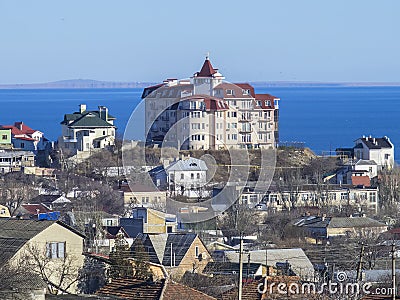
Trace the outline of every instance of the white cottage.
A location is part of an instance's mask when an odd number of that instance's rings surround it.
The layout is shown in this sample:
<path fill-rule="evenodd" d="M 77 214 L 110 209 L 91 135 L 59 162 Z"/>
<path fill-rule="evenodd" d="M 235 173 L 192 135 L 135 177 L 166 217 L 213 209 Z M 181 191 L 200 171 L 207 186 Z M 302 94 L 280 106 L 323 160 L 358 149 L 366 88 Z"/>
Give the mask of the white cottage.
<path fill-rule="evenodd" d="M 207 171 L 208 169 L 206 163 L 202 160 L 194 158 L 186 158 L 172 163 L 165 169 L 167 175 L 168 189 L 171 195 L 181 195 L 186 196 L 192 198 L 198 198 L 205 197 L 207 193 L 205 190 L 205 186 L 207 182 Z"/>
<path fill-rule="evenodd" d="M 385 168 L 392 168 L 394 165 L 394 146 L 388 137 L 379 138 L 375 138 L 371 136 L 367 137 L 363 136 L 355 141 L 354 154 L 355 158 L 365 160 L 374 160 L 380 169 Z"/>

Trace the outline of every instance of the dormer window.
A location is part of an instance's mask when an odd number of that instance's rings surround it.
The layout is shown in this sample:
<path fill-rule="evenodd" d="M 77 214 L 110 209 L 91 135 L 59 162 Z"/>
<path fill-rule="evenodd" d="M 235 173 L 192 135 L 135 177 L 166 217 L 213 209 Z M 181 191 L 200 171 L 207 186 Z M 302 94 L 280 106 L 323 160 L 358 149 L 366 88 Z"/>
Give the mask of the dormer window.
<path fill-rule="evenodd" d="M 262 101 L 258 100 L 257 102 L 257 106 L 261 106 L 260 107 L 262 106 Z"/>
<path fill-rule="evenodd" d="M 270 106 L 271 105 L 271 101 L 269 100 L 265 100 L 265 106 Z"/>
<path fill-rule="evenodd" d="M 247 90 L 243 90 L 243 95 L 249 95 L 250 94 L 250 90 L 248 88 Z"/>
<path fill-rule="evenodd" d="M 189 166 L 194 167 L 198 166 L 197 165 L 197 163 L 193 162 L 194 163 L 190 163 Z"/>
<path fill-rule="evenodd" d="M 231 89 L 227 89 L 226 92 L 227 95 L 233 95 L 233 90 Z"/>

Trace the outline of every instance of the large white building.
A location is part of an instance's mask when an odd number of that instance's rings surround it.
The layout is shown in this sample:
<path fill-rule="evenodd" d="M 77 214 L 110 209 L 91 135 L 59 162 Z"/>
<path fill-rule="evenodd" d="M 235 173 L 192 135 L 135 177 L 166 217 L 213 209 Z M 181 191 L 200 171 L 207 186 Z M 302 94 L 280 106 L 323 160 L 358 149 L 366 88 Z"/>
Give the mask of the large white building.
<path fill-rule="evenodd" d="M 66 152 L 74 155 L 83 152 L 89 153 L 96 150 L 111 147 L 115 145 L 115 132 L 116 128 L 114 124 L 115 117 L 111 116 L 108 112 L 108 108 L 103 106 L 99 106 L 97 111 L 88 111 L 85 104 L 81 104 L 79 111 L 72 114 L 65 114 L 64 119 L 61 123 L 62 129 L 62 134 L 58 140 L 58 146 Z"/>
<path fill-rule="evenodd" d="M 278 125 L 279 107 L 278 103 L 280 99 L 268 94 L 256 94 L 253 87 L 247 83 L 234 84 L 225 82 L 223 76 L 212 66 L 210 61 L 207 57 L 200 71 L 195 73 L 189 80 L 167 79 L 161 84 L 145 88 L 142 96 L 145 100 L 146 138 L 147 145 L 162 144 L 168 146 L 173 146 L 183 150 L 196 149 L 205 149 L 258 148 L 275 148 L 278 142 Z"/>

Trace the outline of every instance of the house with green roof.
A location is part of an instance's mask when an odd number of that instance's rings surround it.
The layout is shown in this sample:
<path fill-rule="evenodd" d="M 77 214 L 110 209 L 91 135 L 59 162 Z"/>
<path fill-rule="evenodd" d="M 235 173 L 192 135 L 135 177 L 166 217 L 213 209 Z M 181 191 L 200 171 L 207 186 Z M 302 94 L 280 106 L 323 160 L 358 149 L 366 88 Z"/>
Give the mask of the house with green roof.
<path fill-rule="evenodd" d="M 108 108 L 104 106 L 99 106 L 97 111 L 88 111 L 85 104 L 81 104 L 79 107 L 79 111 L 71 114 L 65 114 L 62 123 L 61 121 L 62 131 L 62 135 L 59 137 L 58 142 L 59 148 L 63 150 L 65 154 L 75 155 L 83 153 L 89 154 L 99 149 L 112 148 L 115 144 L 115 134 L 116 128 L 114 124 L 115 117 L 114 117 L 108 113 Z"/>

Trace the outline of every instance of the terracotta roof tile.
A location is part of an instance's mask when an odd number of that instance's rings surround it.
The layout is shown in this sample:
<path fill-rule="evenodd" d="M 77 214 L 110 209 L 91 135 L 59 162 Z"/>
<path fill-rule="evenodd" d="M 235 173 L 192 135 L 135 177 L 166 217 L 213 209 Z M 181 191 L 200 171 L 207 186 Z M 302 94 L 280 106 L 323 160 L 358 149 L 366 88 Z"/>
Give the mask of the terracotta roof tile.
<path fill-rule="evenodd" d="M 218 72 L 213 68 L 211 63 L 207 57 L 201 69 L 197 74 L 198 77 L 212 77 L 213 73 L 214 74 Z"/>
<path fill-rule="evenodd" d="M 169 300 L 213 300 L 217 299 L 194 289 L 184 285 L 170 281 L 163 280 L 155 282 L 147 281 L 135 278 L 125 278 L 123 279 L 114 279 L 97 291 L 97 295 L 114 296 L 123 299 L 148 300 L 154 300 L 158 299 Z"/>
<path fill-rule="evenodd" d="M 98 295 L 111 296 L 115 296 L 121 299 L 150 300 L 157 300 L 160 298 L 162 290 L 164 285 L 164 281 L 154 282 L 150 282 L 134 278 L 124 278 L 122 279 L 114 279 L 109 283 L 104 286 L 99 290 L 97 292 Z"/>
<path fill-rule="evenodd" d="M 166 300 L 215 300 L 216 298 L 210 296 L 194 289 L 184 285 L 175 282 L 169 281 L 168 280 L 166 288 L 163 295 L 163 299 Z"/>

